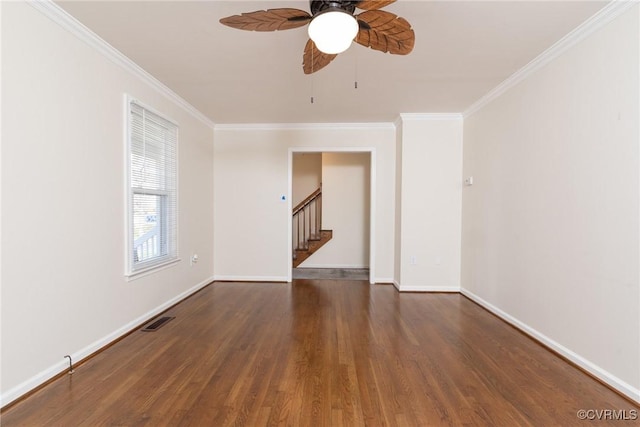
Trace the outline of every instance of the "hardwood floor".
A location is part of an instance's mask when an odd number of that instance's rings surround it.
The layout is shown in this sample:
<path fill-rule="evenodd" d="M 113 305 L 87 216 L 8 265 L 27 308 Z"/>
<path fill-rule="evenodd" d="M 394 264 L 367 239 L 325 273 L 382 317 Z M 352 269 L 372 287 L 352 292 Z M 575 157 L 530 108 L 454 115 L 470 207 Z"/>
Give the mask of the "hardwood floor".
<path fill-rule="evenodd" d="M 631 416 L 638 408 L 459 294 L 400 294 L 390 285 L 370 285 L 364 282 L 296 280 L 292 283 L 214 283 L 164 314 L 177 317 L 155 332 L 135 332 L 75 369 L 75 374 L 65 376 L 2 413 L 2 426 L 225 426 L 229 425 L 260 426 L 278 425 L 299 426 L 521 426 L 638 425 L 633 421 L 580 421 L 577 410 L 623 410 Z"/>

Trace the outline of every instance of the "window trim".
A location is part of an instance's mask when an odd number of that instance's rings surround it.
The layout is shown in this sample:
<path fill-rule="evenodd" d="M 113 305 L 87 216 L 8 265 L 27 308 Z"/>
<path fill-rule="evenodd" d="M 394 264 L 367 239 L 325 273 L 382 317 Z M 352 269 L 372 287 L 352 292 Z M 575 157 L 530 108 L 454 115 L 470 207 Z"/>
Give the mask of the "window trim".
<path fill-rule="evenodd" d="M 125 189 L 125 225 L 124 229 L 125 237 L 125 277 L 129 280 L 139 278 L 171 266 L 181 261 L 179 255 L 178 228 L 179 176 L 178 170 L 179 162 L 179 125 L 168 117 L 128 94 L 124 95 L 125 104 L 124 113 L 124 138 L 125 144 L 124 155 L 125 177 L 124 183 Z M 157 116 L 176 127 L 175 168 L 175 230 L 169 229 L 166 215 L 159 219 L 159 226 L 165 229 L 168 245 L 171 241 L 175 246 L 175 251 L 168 250 L 166 255 L 160 256 L 150 260 L 133 263 L 134 225 L 133 199 L 135 194 L 145 194 L 159 196 L 170 196 L 169 192 L 162 190 L 157 190 L 135 187 L 131 185 L 132 175 L 131 164 L 132 142 L 132 114 L 131 107 L 132 103 Z M 165 206 L 164 210 L 169 208 Z"/>

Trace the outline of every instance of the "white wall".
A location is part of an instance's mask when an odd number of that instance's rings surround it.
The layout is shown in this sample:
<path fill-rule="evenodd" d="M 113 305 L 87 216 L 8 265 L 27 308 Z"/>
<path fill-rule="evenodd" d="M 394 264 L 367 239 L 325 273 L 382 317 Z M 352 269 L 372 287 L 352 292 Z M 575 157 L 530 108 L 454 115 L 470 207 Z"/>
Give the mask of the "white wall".
<path fill-rule="evenodd" d="M 22 2 L 2 2 L 2 156 L 1 331 L 2 337 L 1 378 L 2 406 L 66 368 L 65 355 L 70 354 L 77 361 L 155 314 L 162 308 L 209 282 L 213 274 L 213 164 L 212 129 L 137 75 L 118 65 L 32 7 Z M 128 282 L 124 277 L 125 244 L 124 93 L 131 94 L 179 123 L 179 253 L 182 261 L 162 271 Z M 188 258 L 193 251 L 199 254 L 200 262 L 191 268 Z"/>
<path fill-rule="evenodd" d="M 289 150 L 295 148 L 312 151 L 346 150 L 350 147 L 375 150 L 374 170 L 377 177 L 374 187 L 375 235 L 371 237 L 375 244 L 374 280 L 389 283 L 393 277 L 394 183 L 395 170 L 395 130 L 392 124 L 364 125 L 278 126 L 216 126 L 214 147 L 215 197 L 214 227 L 216 231 L 215 248 L 215 277 L 221 279 L 266 280 L 287 280 L 290 275 L 290 242 L 288 237 L 291 206 L 281 201 L 281 195 L 289 193 Z"/>
<path fill-rule="evenodd" d="M 521 327 L 625 393 L 640 401 L 639 178 L 639 42 L 638 5 L 588 37 L 465 120 L 464 133 L 464 177 L 473 176 L 474 184 L 463 191 L 462 284 L 465 293 Z"/>
<path fill-rule="evenodd" d="M 334 152 L 322 154 L 322 178 L 323 188 L 322 211 L 322 228 L 333 230 L 333 238 L 309 258 L 302 263 L 299 267 L 316 268 L 365 268 L 369 267 L 370 201 L 370 153 L 353 153 Z"/>
<path fill-rule="evenodd" d="M 402 138 L 398 143 L 401 160 L 399 183 L 400 237 L 396 268 L 399 272 L 396 287 L 401 291 L 460 291 L 461 180 L 462 162 L 462 117 L 458 115 L 402 115 L 401 117 Z"/>
<path fill-rule="evenodd" d="M 322 153 L 294 153 L 293 157 L 292 176 L 292 205 L 296 206 L 320 187 L 322 179 Z"/>
<path fill-rule="evenodd" d="M 396 129 L 395 154 L 396 155 L 395 172 L 395 190 L 394 207 L 395 211 L 394 232 L 394 273 L 393 282 L 397 287 L 401 282 L 402 244 L 402 196 L 402 167 L 403 155 L 402 151 L 403 133 L 402 121 L 399 117 L 395 123 Z"/>

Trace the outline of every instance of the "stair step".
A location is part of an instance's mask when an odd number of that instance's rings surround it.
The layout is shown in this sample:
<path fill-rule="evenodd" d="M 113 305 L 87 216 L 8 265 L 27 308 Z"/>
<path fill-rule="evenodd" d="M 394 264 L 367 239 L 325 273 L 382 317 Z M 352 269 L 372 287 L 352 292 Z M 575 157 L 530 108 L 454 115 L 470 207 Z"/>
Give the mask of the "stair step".
<path fill-rule="evenodd" d="M 309 238 L 307 241 L 307 248 L 295 248 L 293 255 L 293 267 L 297 267 L 299 265 L 308 258 L 330 240 L 332 239 L 332 230 L 321 230 L 320 234 L 318 239 L 313 239 Z"/>

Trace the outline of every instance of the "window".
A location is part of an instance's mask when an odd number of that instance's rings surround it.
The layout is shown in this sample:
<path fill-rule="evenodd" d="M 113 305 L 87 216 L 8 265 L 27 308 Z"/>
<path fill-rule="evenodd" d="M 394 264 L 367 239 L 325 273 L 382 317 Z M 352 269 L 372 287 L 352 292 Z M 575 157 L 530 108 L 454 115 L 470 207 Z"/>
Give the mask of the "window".
<path fill-rule="evenodd" d="M 173 262 L 177 260 L 177 148 L 178 126 L 174 123 L 151 110 L 135 100 L 127 98 L 127 145 L 128 194 L 127 213 L 128 218 L 127 259 L 127 275 L 132 275 Z"/>

